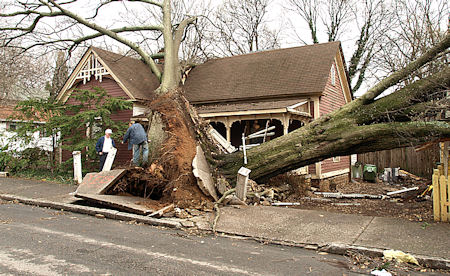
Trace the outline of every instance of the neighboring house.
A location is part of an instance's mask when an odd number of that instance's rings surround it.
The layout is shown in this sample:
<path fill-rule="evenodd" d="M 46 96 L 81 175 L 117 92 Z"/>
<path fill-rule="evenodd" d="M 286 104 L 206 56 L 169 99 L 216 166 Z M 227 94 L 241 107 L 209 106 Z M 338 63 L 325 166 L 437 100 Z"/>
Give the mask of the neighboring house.
<path fill-rule="evenodd" d="M 339 41 L 300 47 L 259 52 L 244 55 L 211 60 L 192 69 L 183 85 L 187 99 L 196 107 L 200 116 L 209 120 L 214 128 L 228 141 L 236 147 L 241 146 L 242 132 L 246 135 L 269 126 L 275 126 L 275 136 L 266 139 L 273 139 L 296 129 L 316 118 L 337 109 L 352 99 L 342 51 Z M 133 110 L 122 111 L 113 115 L 113 119 L 127 121 L 142 114 L 145 110 L 141 100 L 150 100 L 159 84 L 157 79 L 142 61 L 103 50 L 92 46 L 84 55 L 58 95 L 57 100 L 71 104 L 70 92 L 76 88 L 103 87 L 109 95 L 133 100 Z M 348 176 L 350 163 L 349 156 L 331 158 L 310 166 L 303 172 L 310 174 L 313 179 L 319 180 L 332 177 Z M 117 159 L 119 163 L 126 163 L 131 157 L 131 153 L 127 151 L 125 146 L 119 146 Z"/>
<path fill-rule="evenodd" d="M 52 151 L 52 137 L 44 137 L 44 135 L 38 131 L 37 131 L 32 134 L 33 138 L 28 142 L 23 141 L 25 140 L 15 138 L 16 133 L 15 130 L 25 121 L 18 119 L 14 119 L 19 117 L 15 115 L 17 111 L 13 110 L 16 104 L 12 102 L 6 103 L 0 103 L 0 149 L 8 144 L 8 151 L 14 150 L 15 151 L 22 151 L 28 148 L 39 148 L 48 151 Z M 46 123 L 42 121 L 34 121 L 33 123 L 37 125 Z"/>

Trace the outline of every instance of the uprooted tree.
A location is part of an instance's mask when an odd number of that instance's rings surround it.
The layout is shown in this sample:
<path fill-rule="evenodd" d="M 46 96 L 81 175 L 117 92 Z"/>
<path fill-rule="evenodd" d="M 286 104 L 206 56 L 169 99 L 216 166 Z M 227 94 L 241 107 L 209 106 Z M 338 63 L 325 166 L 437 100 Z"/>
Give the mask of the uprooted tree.
<path fill-rule="evenodd" d="M 162 21 L 159 25 L 131 26 L 109 29 L 101 26 L 93 20 L 101 9 L 116 1 L 102 1 L 97 7 L 92 17 L 86 18 L 74 13 L 68 6 L 73 1 L 63 2 L 52 0 L 35 1 L 29 1 L 10 8 L 12 12 L 0 14 L 10 20 L 9 26 L 0 28 L 1 32 L 7 36 L 5 45 L 15 47 L 14 39 L 30 37 L 29 44 L 19 45 L 25 51 L 38 46 L 61 45 L 70 49 L 83 42 L 105 36 L 125 45 L 137 53 L 159 79 L 162 85 L 155 91 L 155 99 L 148 105 L 152 111 L 150 115 L 151 128 L 163 130 L 164 136 L 162 145 L 152 145 L 161 148 L 161 157 L 155 162 L 159 165 L 148 168 L 151 173 L 160 165 L 165 175 L 158 180 L 166 186 L 165 190 L 176 199 L 176 190 L 171 187 L 187 185 L 195 181 L 192 174 L 191 162 L 195 154 L 195 147 L 198 142 L 207 150 L 210 163 L 217 175 L 222 175 L 232 183 L 235 178 L 237 170 L 243 165 L 242 152 L 226 155 L 218 153 L 206 139 L 201 127 L 193 128 L 192 113 L 189 105 L 184 99 L 179 86 L 181 75 L 178 53 L 185 29 L 190 24 L 195 24 L 196 17 L 188 17 L 176 25 L 171 22 L 171 0 L 159 2 L 147 0 L 127 1 L 139 5 L 156 7 L 162 14 Z M 446 123 L 433 120 L 437 114 L 448 108 L 448 99 L 445 94 L 450 84 L 450 69 L 444 65 L 444 70 L 409 84 L 385 97 L 380 97 L 381 93 L 396 85 L 424 65 L 437 59 L 442 60 L 446 58 L 450 44 L 450 37 L 448 33 L 443 40 L 418 59 L 390 76 L 368 91 L 362 97 L 327 115 L 291 133 L 261 145 L 248 151 L 249 163 L 245 166 L 252 170 L 251 177 L 257 180 L 262 179 L 331 157 L 413 145 L 445 137 L 450 137 L 450 126 Z M 136 43 L 125 36 L 126 33 L 152 31 L 160 32 L 164 38 L 164 68 L 162 72 L 148 53 Z M 58 28 L 68 29 L 81 26 L 94 32 L 83 36 L 64 38 Z M 70 19 L 63 22 L 70 26 L 62 24 L 47 30 L 38 28 L 47 18 L 60 18 Z M 55 33 L 60 37 L 45 41 L 35 41 L 36 35 L 47 31 L 48 36 L 39 36 L 47 38 Z"/>

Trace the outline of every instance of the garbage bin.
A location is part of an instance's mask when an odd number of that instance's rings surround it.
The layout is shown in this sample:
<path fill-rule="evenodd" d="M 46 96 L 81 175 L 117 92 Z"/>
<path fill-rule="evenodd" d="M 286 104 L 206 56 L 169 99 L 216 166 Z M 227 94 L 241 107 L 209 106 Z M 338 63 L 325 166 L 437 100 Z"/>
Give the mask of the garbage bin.
<path fill-rule="evenodd" d="M 363 167 L 362 164 L 360 162 L 356 162 L 355 164 L 351 166 L 352 178 L 362 178 L 363 170 L 362 171 Z"/>
<path fill-rule="evenodd" d="M 363 174 L 363 179 L 366 181 L 375 182 L 376 180 L 377 173 L 377 169 L 375 165 L 370 164 L 366 164 L 364 165 Z"/>

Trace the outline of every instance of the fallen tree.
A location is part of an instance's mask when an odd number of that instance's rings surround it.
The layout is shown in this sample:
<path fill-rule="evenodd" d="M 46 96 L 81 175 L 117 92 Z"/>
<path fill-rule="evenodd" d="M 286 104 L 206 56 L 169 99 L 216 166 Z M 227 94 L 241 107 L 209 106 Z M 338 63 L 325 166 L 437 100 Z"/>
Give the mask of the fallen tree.
<path fill-rule="evenodd" d="M 431 49 L 423 56 L 379 83 L 360 98 L 325 116 L 289 134 L 252 149 L 248 153 L 249 163 L 245 166 L 252 170 L 251 177 L 260 180 L 331 157 L 413 145 L 443 137 L 450 137 L 450 128 L 447 123 L 428 120 L 449 106 L 444 93 L 448 91 L 450 70 L 446 69 L 410 84 L 385 97 L 377 98 L 382 93 L 412 74 L 416 70 L 440 55 L 446 55 L 450 44 L 450 37 L 448 33 L 444 40 Z M 112 29 L 105 28 L 73 12 L 64 5 L 71 5 L 71 1 L 59 4 L 53 0 L 22 3 L 18 9 L 0 16 L 10 19 L 18 19 L 12 26 L 0 28 L 5 34 L 6 45 L 14 46 L 14 40 L 34 33 L 43 18 L 70 18 L 68 22 L 74 26 L 82 25 L 94 31 L 94 33 L 76 38 L 57 39 L 19 46 L 26 51 L 38 46 L 46 46 L 52 43 L 70 43 L 65 46 L 71 49 L 80 43 L 103 36 L 107 36 L 127 46 L 137 53 L 159 79 L 162 85 L 154 92 L 155 100 L 149 103 L 151 128 L 161 135 L 152 146 L 156 149 L 161 149 L 159 158 L 155 161 L 162 169 L 154 177 L 150 167 L 144 178 L 154 185 L 164 182 L 163 194 L 173 199 L 179 198 L 180 186 L 196 186 L 191 164 L 197 143 L 202 144 L 208 154 L 208 159 L 217 177 L 223 175 L 230 183 L 234 182 L 238 169 L 243 165 L 241 152 L 228 155 L 220 154 L 210 142 L 203 130 L 202 124 L 192 120 L 194 112 L 185 100 L 179 87 L 181 72 L 178 52 L 185 28 L 196 21 L 196 17 L 188 17 L 178 24 L 171 23 L 171 1 L 167 0 L 160 2 L 144 0 L 129 1 L 153 6 L 161 10 L 162 16 L 161 24 L 145 26 L 130 26 Z M 163 34 L 165 47 L 163 72 L 158 68 L 150 55 L 139 45 L 122 36 L 126 32 L 155 31 Z M 103 6 L 115 1 L 107 1 L 98 5 L 95 16 Z M 47 32 L 49 36 L 59 31 L 54 29 Z M 60 25 L 65 28 L 71 27 Z"/>
<path fill-rule="evenodd" d="M 378 98 L 384 91 L 414 73 L 418 68 L 431 61 L 442 52 L 446 52 L 450 46 L 450 33 L 443 40 L 424 55 L 401 70 L 393 74 L 376 85 L 361 97 L 347 104 L 338 110 L 319 118 L 303 127 L 291 133 L 251 149 L 247 152 L 248 164 L 244 166 L 252 170 L 251 177 L 257 181 L 332 157 L 417 145 L 425 142 L 450 136 L 450 125 L 446 122 L 435 121 L 436 116 L 449 109 L 450 103 L 447 95 L 450 85 L 450 68 L 446 67 L 440 72 L 433 74 L 426 78 L 418 80 L 384 97 Z M 219 172 L 233 183 L 237 171 L 243 164 L 243 155 L 240 151 L 229 155 L 221 155 L 215 158 L 218 162 L 212 162 Z"/>

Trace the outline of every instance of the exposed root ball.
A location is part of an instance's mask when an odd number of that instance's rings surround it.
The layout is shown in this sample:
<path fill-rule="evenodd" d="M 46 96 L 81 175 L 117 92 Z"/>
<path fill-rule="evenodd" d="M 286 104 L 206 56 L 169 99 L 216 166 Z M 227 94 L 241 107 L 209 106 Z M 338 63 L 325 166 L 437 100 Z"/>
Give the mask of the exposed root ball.
<path fill-rule="evenodd" d="M 180 91 L 173 91 L 148 103 L 148 107 L 154 112 L 160 113 L 164 126 L 164 130 L 167 135 L 167 139 L 162 145 L 160 157 L 151 164 L 146 169 L 135 168 L 131 169 L 124 179 L 114 187 L 115 192 L 126 192 L 135 195 L 161 201 L 159 203 L 173 203 L 177 206 L 183 208 L 200 208 L 212 199 L 204 195 L 197 185 L 196 180 L 192 172 L 192 161 L 196 153 L 196 142 L 193 124 L 187 112 L 185 103 L 180 95 Z M 124 185 L 128 187 L 124 189 Z"/>

